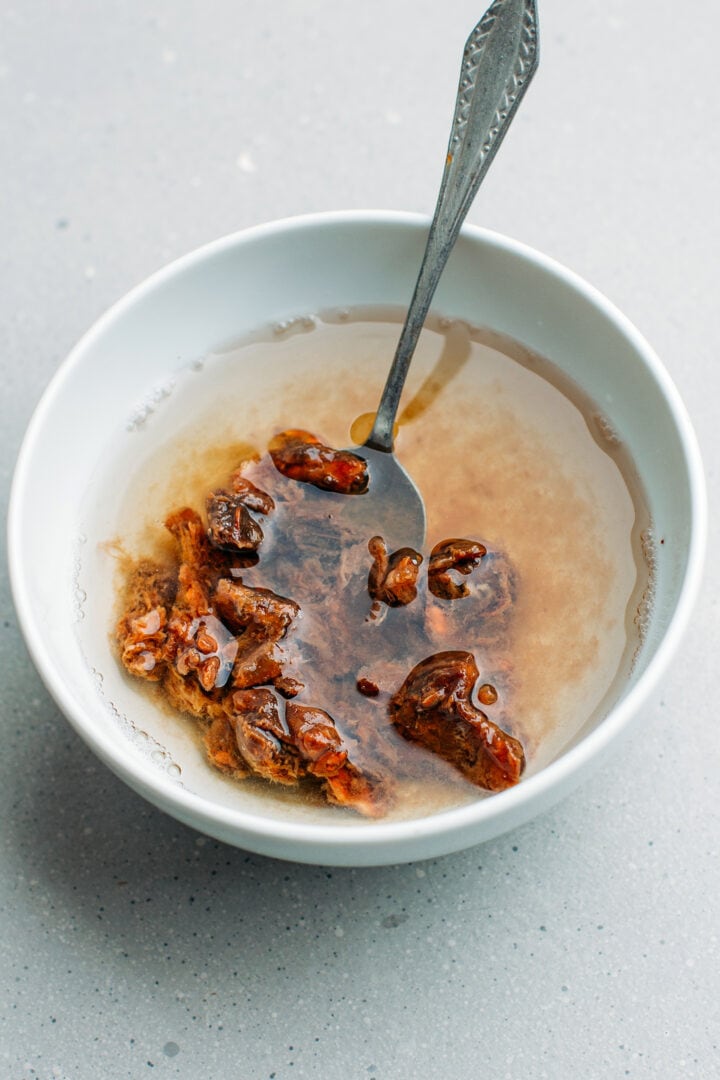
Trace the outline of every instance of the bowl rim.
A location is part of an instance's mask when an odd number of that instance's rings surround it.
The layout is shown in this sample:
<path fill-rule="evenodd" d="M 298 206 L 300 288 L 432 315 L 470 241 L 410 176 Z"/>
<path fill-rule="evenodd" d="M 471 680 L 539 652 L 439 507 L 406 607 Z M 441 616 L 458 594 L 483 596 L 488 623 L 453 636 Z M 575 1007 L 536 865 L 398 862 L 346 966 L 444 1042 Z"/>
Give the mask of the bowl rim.
<path fill-rule="evenodd" d="M 30 601 L 22 549 L 22 508 L 34 456 L 42 439 L 43 426 L 70 375 L 101 336 L 135 304 L 174 277 L 226 251 L 290 231 L 369 225 L 414 230 L 427 229 L 429 220 L 425 215 L 391 210 L 337 210 L 283 218 L 242 229 L 200 246 L 151 274 L 107 309 L 78 341 L 48 383 L 30 419 L 17 458 L 9 497 L 7 533 L 11 590 L 20 625 L 30 655 L 50 695 L 77 732 L 102 761 L 135 790 L 176 817 L 210 833 L 236 837 L 240 846 L 253 837 L 298 848 L 296 857 L 319 862 L 339 844 L 349 851 L 373 850 L 379 854 L 419 839 L 457 835 L 468 829 L 468 843 L 480 842 L 471 835 L 484 823 L 488 837 L 525 820 L 570 789 L 628 725 L 657 684 L 685 632 L 702 580 L 707 530 L 707 497 L 704 472 L 697 439 L 680 394 L 655 352 L 631 321 L 595 287 L 554 259 L 521 242 L 484 227 L 465 224 L 461 235 L 487 248 L 497 250 L 528 263 L 581 295 L 621 332 L 641 358 L 664 397 L 679 437 L 689 481 L 691 514 L 687 560 L 675 610 L 644 671 L 627 693 L 585 737 L 517 786 L 455 808 L 407 820 L 346 825 L 293 822 L 221 805 L 186 789 L 148 762 L 141 760 L 125 740 L 102 737 L 91 716 L 72 695 L 40 632 L 40 621 Z"/>

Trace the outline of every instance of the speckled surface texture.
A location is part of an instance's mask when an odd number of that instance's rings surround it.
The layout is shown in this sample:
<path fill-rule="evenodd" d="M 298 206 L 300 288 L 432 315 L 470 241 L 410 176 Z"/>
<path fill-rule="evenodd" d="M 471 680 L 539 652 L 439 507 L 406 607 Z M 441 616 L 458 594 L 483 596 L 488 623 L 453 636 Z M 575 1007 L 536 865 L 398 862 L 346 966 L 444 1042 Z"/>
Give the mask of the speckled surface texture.
<path fill-rule="evenodd" d="M 0 1076 L 9 1079 L 169 1077 L 254 1080 L 456 1078 L 710 1078 L 720 1075 L 720 887 L 717 717 L 718 569 L 712 558 L 694 621 L 670 673 L 611 762 L 555 810 L 500 840 L 452 857 L 396 868 L 344 872 L 276 863 L 209 841 L 150 808 L 97 763 L 49 700 L 19 638 L 4 567 L 2 573 L 1 681 Z M 25 425 L 48 379 L 79 336 L 110 303 L 159 266 L 210 238 L 268 219 L 324 208 L 384 207 L 431 212 L 445 146 L 462 42 L 484 7 L 466 1 L 339 4 L 325 0 L 195 4 L 187 0 L 25 0 L 0 12 L 3 240 L 0 255 L 1 475 L 5 494 Z M 689 407 L 705 457 L 713 507 L 718 487 L 718 200 L 720 108 L 715 72 L 720 13 L 714 0 L 678 7 L 654 2 L 543 0 L 541 69 L 469 218 L 541 248 L 591 280 L 633 319 L 662 356 Z M 712 517 L 711 552 L 720 540 Z"/>

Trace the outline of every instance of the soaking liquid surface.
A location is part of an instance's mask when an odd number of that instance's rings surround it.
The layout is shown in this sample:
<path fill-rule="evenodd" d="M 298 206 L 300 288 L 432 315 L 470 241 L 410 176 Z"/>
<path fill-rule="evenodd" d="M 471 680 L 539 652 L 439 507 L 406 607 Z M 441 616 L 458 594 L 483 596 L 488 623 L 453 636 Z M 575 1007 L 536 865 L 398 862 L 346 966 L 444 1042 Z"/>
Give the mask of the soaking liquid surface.
<path fill-rule="evenodd" d="M 498 700 L 483 711 L 524 744 L 527 776 L 554 758 L 609 701 L 642 642 L 638 612 L 649 604 L 652 582 L 647 563 L 649 520 L 629 457 L 597 407 L 550 362 L 491 332 L 431 315 L 421 336 L 399 410 L 395 452 L 423 494 L 428 526 L 418 599 L 407 607 L 372 613 L 367 588 L 367 537 L 339 554 L 331 589 L 323 593 L 318 563 L 335 544 L 342 497 L 290 482 L 274 470 L 265 453 L 270 437 L 286 428 L 304 428 L 336 448 L 360 444 L 367 436 L 398 337 L 402 314 L 390 308 L 326 312 L 280 325 L 205 357 L 153 421 L 168 431 L 129 480 L 120 511 L 122 548 L 132 556 L 168 557 L 173 545 L 162 524 L 168 512 L 186 504 L 202 512 L 208 492 L 223 487 L 240 463 L 261 455 L 245 474 L 290 507 L 294 488 L 304 488 L 295 523 L 287 511 L 267 517 L 258 565 L 237 572 L 246 585 L 267 587 L 298 602 L 302 611 L 289 655 L 305 687 L 297 700 L 327 710 L 342 730 L 371 737 L 376 729 L 404 756 L 398 803 L 390 818 L 416 816 L 483 796 L 448 765 L 403 741 L 389 725 L 386 704 L 415 664 L 434 652 L 457 648 L 474 653 L 482 682 L 497 689 Z M 469 615 L 474 597 L 443 603 L 429 595 L 422 575 L 432 546 L 452 536 L 482 541 L 489 554 L 467 580 L 478 583 L 493 562 L 510 568 L 513 610 L 501 634 L 483 630 Z M 377 683 L 381 693 L 371 700 L 357 692 L 359 676 Z M 292 801 L 294 792 L 278 791 L 278 799 Z"/>

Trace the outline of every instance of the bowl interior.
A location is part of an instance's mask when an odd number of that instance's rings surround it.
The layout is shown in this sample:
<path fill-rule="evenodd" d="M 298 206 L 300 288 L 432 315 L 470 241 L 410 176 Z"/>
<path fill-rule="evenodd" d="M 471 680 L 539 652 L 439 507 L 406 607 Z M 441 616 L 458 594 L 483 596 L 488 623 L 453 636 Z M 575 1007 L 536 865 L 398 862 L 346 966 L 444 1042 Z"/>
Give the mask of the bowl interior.
<path fill-rule="evenodd" d="M 702 479 L 692 432 L 670 380 L 640 335 L 597 293 L 555 264 L 510 241 L 472 228 L 461 235 L 433 303 L 436 311 L 505 333 L 544 355 L 573 377 L 601 406 L 632 455 L 648 499 L 657 545 L 655 598 L 644 646 L 611 714 L 588 725 L 554 763 L 513 791 L 443 815 L 431 828 L 418 821 L 386 827 L 347 819 L 330 826 L 314 809 L 291 806 L 231 784 L 210 770 L 184 725 L 163 714 L 120 674 L 111 649 L 108 614 L 115 603 L 106 545 L 117 525 L 117 492 L 131 463 L 152 452 L 169 436 L 164 421 L 170 400 L 191 403 L 203 380 L 200 361 L 212 350 L 265 325 L 333 307 L 407 304 L 425 241 L 426 222 L 409 215 L 323 215 L 267 226 L 215 243 L 160 272 L 110 311 L 82 341 L 53 381 L 33 419 L 18 465 L 11 507 L 10 532 L 13 587 L 25 635 L 43 677 L 68 717 L 97 753 L 139 791 L 180 817 L 225 838 L 262 850 L 305 858 L 334 832 L 346 851 L 354 844 L 375 855 L 347 855 L 339 861 L 375 861 L 383 844 L 395 859 L 434 853 L 417 838 L 433 832 L 436 851 L 452 849 L 496 833 L 539 809 L 597 754 L 637 708 L 679 632 L 697 582 L 702 545 Z M 38 506 L 53 529 L 38 528 Z"/>

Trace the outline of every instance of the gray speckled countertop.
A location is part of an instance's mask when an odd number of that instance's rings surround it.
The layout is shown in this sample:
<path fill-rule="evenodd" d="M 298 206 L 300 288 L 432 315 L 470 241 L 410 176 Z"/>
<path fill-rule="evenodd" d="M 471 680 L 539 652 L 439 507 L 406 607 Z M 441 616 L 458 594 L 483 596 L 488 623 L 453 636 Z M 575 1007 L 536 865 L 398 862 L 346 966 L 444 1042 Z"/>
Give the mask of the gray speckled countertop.
<path fill-rule="evenodd" d="M 19 638 L 4 568 L 0 583 L 2 696 L 0 933 L 0 1075 L 3 1080 L 142 1077 L 225 1078 L 458 1078 L 706 1078 L 720 1076 L 720 896 L 717 693 L 719 568 L 712 558 L 694 620 L 673 669 L 609 764 L 552 812 L 491 844 L 429 863 L 363 871 L 331 870 L 276 863 L 208 840 L 153 810 L 96 761 L 50 702 Z M 431 212 L 446 139 L 462 41 L 484 7 L 465 0 L 338 3 L 322 0 L 198 4 L 185 0 L 25 0 L 0 12 L 3 240 L 0 255 L 2 402 L 0 468 L 5 492 L 25 425 L 44 386 L 77 338 L 110 303 L 160 265 L 211 238 L 260 221 L 317 209 L 376 206 Z M 716 74 L 720 13 L 714 0 L 679 7 L 666 2 L 541 0 L 542 60 L 539 73 L 469 218 L 543 249 L 594 282 L 636 322 L 667 364 L 697 426 L 715 506 L 720 462 L 718 283 L 720 111 Z M 711 519 L 711 552 L 720 540 Z"/>

